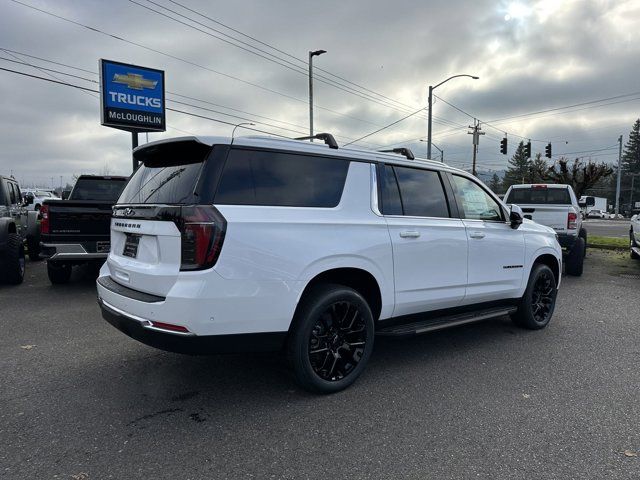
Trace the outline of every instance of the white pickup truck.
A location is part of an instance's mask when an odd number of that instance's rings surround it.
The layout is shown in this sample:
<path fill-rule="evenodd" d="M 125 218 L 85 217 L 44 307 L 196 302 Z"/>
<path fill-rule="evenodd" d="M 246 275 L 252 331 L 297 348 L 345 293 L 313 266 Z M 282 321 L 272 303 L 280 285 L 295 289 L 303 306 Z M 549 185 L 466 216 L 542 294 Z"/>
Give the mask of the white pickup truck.
<path fill-rule="evenodd" d="M 554 229 L 566 258 L 565 262 L 567 275 L 582 276 L 584 258 L 586 254 L 587 232 L 582 226 L 581 212 L 578 200 L 571 186 L 564 184 L 523 184 L 511 186 L 507 191 L 504 198 L 505 203 L 518 205 L 523 209 L 524 217 Z"/>

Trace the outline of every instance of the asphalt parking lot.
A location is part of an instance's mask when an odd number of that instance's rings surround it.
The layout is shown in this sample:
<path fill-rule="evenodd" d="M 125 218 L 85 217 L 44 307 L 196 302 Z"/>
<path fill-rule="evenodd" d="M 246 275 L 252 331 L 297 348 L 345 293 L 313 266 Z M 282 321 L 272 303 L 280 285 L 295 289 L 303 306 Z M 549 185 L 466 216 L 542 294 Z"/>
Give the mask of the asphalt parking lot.
<path fill-rule="evenodd" d="M 622 220 L 588 219 L 584 219 L 584 227 L 588 232 L 588 233 L 593 235 L 614 237 L 623 238 L 628 238 L 629 236 L 630 223 L 628 219 Z"/>
<path fill-rule="evenodd" d="M 43 262 L 28 264 L 26 283 L 18 287 L 0 286 L 0 355 L 3 367 L 0 371 L 0 479 L 169 479 L 238 478 L 593 479 L 638 479 L 640 475 L 640 263 L 621 253 L 590 250 L 582 278 L 564 277 L 554 320 L 545 331 L 521 331 L 504 318 L 405 340 L 377 341 L 372 361 L 362 378 L 349 390 L 330 396 L 315 396 L 297 389 L 279 355 L 189 357 L 157 351 L 127 338 L 100 318 L 91 274 L 78 270 L 70 286 L 50 286 Z"/>

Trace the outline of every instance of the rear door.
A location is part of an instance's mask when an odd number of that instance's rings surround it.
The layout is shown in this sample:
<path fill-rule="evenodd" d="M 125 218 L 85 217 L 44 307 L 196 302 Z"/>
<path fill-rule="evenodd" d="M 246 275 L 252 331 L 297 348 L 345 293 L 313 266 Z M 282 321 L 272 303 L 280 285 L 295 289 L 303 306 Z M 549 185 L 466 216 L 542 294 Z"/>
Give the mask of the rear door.
<path fill-rule="evenodd" d="M 450 178 L 458 208 L 467 232 L 468 242 L 468 281 L 464 303 L 468 304 L 512 298 L 519 292 L 523 279 L 525 246 L 524 235 L 520 229 L 513 229 L 507 220 L 505 212 L 500 203 L 479 183 L 465 176 L 451 174 Z"/>
<path fill-rule="evenodd" d="M 439 171 L 387 165 L 379 167 L 381 179 L 381 211 L 387 222 L 393 248 L 395 291 L 395 307 L 393 315 L 397 316 L 456 306 L 460 304 L 464 297 L 467 280 L 467 238 L 464 223 L 451 213 L 441 176 Z"/>
<path fill-rule="evenodd" d="M 114 209 L 114 214 L 111 220 L 111 250 L 107 262 L 111 278 L 117 282 L 139 291 L 165 296 L 174 284 L 185 260 L 180 225 L 184 224 L 184 211 L 195 212 L 198 206 L 210 201 L 216 181 L 206 181 L 208 160 L 211 147 L 192 140 L 188 141 L 168 142 L 137 152 L 144 163 L 134 174 L 123 191 Z"/>

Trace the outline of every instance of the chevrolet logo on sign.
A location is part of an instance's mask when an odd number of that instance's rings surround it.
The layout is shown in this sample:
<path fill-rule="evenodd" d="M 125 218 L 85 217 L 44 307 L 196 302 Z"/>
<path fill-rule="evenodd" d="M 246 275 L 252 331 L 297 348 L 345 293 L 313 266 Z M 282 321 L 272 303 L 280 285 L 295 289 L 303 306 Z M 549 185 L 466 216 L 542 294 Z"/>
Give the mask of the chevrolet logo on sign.
<path fill-rule="evenodd" d="M 113 81 L 114 83 L 123 84 L 129 88 L 137 90 L 150 89 L 154 89 L 158 82 L 146 79 L 141 75 L 132 73 L 127 73 L 126 75 L 120 74 L 114 74 Z"/>

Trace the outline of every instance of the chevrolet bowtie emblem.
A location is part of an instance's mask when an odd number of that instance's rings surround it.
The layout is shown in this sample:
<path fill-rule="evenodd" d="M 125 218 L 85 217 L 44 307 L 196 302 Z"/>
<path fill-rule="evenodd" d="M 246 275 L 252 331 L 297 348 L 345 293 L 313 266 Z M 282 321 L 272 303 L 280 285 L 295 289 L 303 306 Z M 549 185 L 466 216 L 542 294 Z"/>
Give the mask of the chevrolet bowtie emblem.
<path fill-rule="evenodd" d="M 151 89 L 155 88 L 158 82 L 146 79 L 140 74 L 127 73 L 126 75 L 120 74 L 114 74 L 113 80 L 115 84 L 116 83 L 123 84 L 132 89 L 139 90 L 147 89 Z"/>

